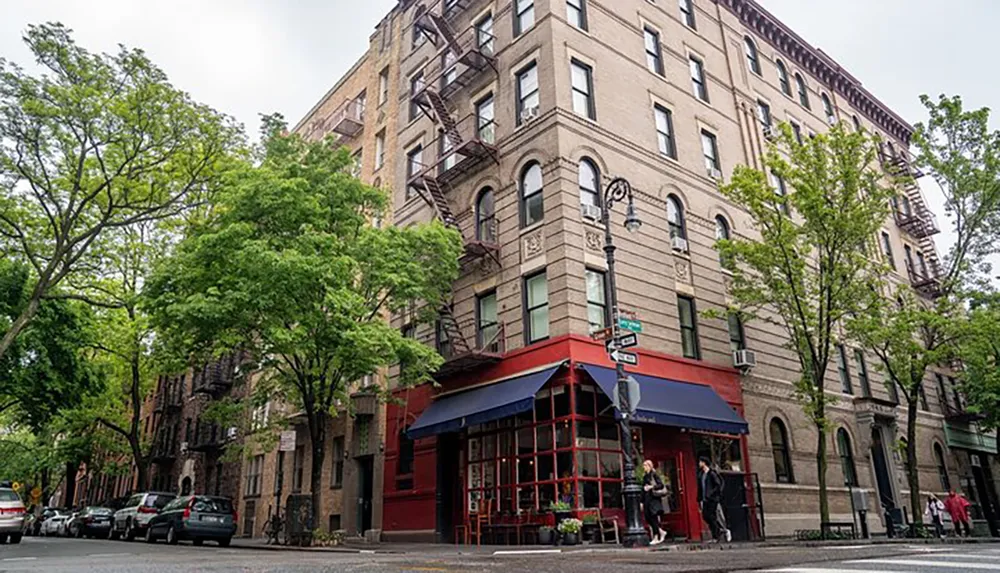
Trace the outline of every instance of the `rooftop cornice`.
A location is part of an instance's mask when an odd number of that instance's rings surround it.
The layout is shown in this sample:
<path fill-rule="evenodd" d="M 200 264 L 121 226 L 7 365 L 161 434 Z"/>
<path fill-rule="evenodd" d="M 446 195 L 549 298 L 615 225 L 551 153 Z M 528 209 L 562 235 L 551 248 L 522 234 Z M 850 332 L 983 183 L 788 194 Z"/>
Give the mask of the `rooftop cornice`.
<path fill-rule="evenodd" d="M 820 49 L 813 47 L 755 1 L 751 0 L 712 0 L 737 16 L 743 24 L 781 53 L 845 98 L 851 105 L 888 134 L 908 143 L 914 128 L 862 86 L 860 82 Z"/>

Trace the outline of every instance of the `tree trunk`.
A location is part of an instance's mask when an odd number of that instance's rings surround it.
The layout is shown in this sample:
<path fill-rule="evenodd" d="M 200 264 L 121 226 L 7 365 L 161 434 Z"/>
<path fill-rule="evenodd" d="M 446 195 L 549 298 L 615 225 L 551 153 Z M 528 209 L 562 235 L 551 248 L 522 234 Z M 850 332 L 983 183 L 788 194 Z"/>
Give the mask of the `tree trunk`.
<path fill-rule="evenodd" d="M 906 455 L 907 465 L 906 469 L 908 486 L 910 491 L 910 503 L 913 523 L 918 524 L 922 523 L 922 510 L 920 494 L 919 476 L 916 451 L 917 445 L 916 440 L 917 410 L 918 391 L 909 392 L 907 410 L 907 440 Z"/>
<path fill-rule="evenodd" d="M 50 483 L 49 469 L 47 467 L 42 469 L 41 474 L 41 484 L 42 496 L 41 503 L 43 506 L 47 506 L 49 501 L 50 493 L 49 491 Z"/>
<path fill-rule="evenodd" d="M 24 309 L 14 321 L 10 328 L 5 332 L 3 337 L 0 341 L 0 359 L 2 359 L 13 343 L 15 339 L 27 326 L 37 313 L 40 305 L 40 294 L 37 296 L 33 295 Z"/>
<path fill-rule="evenodd" d="M 75 491 L 76 487 L 76 476 L 78 468 L 78 464 L 71 462 L 67 462 L 65 465 L 65 474 L 66 492 L 65 499 L 63 503 L 63 507 L 70 508 L 74 507 L 76 499 Z"/>
<path fill-rule="evenodd" d="M 136 468 L 136 473 L 137 481 L 136 483 L 137 491 L 145 491 L 148 486 L 149 462 L 148 458 L 142 454 L 141 447 L 137 430 L 133 435 L 129 437 L 129 441 L 134 463 Z"/>
<path fill-rule="evenodd" d="M 817 447 L 817 465 L 819 492 L 820 512 L 821 528 L 822 530 L 822 523 L 830 522 L 830 513 L 827 486 L 827 461 L 826 430 L 825 423 L 821 422 L 816 424 L 818 432 Z"/>
<path fill-rule="evenodd" d="M 310 486 L 312 509 L 312 523 L 309 530 L 316 530 L 320 521 L 318 517 L 322 508 L 321 504 L 323 485 L 322 479 L 325 456 L 326 423 L 329 416 L 324 412 L 320 411 L 308 416 L 312 453 L 310 472 Z"/>

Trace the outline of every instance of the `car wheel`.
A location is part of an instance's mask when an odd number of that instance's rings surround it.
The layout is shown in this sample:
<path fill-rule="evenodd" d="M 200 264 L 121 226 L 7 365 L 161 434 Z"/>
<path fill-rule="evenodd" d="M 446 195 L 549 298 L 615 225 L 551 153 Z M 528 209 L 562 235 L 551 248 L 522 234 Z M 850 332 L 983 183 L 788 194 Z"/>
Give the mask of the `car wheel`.
<path fill-rule="evenodd" d="M 19 534 L 11 534 L 10 537 L 10 543 L 13 544 L 18 544 L 20 543 L 22 538 L 22 534 L 18 533 Z"/>
<path fill-rule="evenodd" d="M 0 545 L 6 543 L 8 536 L 7 534 L 0 534 Z"/>
<path fill-rule="evenodd" d="M 223 538 L 218 540 L 218 545 L 221 547 L 229 547 L 231 543 L 231 538 L 226 537 L 228 538 Z"/>
<path fill-rule="evenodd" d="M 118 534 L 115 529 L 114 525 L 113 523 L 110 529 L 109 528 L 108 539 L 113 541 L 118 539 Z"/>
<path fill-rule="evenodd" d="M 131 521 L 126 522 L 126 528 L 124 534 L 125 539 L 128 541 L 133 541 L 135 538 L 135 532 Z"/>
<path fill-rule="evenodd" d="M 166 540 L 167 544 L 172 545 L 176 545 L 178 542 L 178 538 L 175 529 L 171 524 L 168 528 L 166 535 Z"/>
<path fill-rule="evenodd" d="M 153 529 L 151 526 L 148 526 L 145 535 L 145 539 L 146 543 L 155 543 L 156 540 L 154 536 Z"/>
<path fill-rule="evenodd" d="M 78 539 L 82 539 L 84 536 L 84 532 L 81 526 L 76 529 L 76 535 L 75 535 Z"/>
<path fill-rule="evenodd" d="M 192 540 L 193 545 L 198 546 L 202 546 L 205 540 L 196 538 Z"/>

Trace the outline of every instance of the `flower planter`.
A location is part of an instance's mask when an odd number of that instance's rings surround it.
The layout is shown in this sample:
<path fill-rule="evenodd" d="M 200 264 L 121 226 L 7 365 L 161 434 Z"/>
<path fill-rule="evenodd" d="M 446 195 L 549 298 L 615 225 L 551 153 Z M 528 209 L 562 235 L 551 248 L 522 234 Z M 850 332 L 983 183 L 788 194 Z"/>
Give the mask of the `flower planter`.
<path fill-rule="evenodd" d="M 539 529 L 538 536 L 538 541 L 540 545 L 549 545 L 553 544 L 555 539 L 554 530 L 549 527 L 543 527 Z"/>
<path fill-rule="evenodd" d="M 599 543 L 600 541 L 599 526 L 595 523 L 588 523 L 584 524 L 582 532 L 582 538 L 586 541 L 592 543 Z"/>
<path fill-rule="evenodd" d="M 571 533 L 567 532 L 567 533 L 562 534 L 562 544 L 568 546 L 575 545 L 579 544 L 579 533 Z"/>

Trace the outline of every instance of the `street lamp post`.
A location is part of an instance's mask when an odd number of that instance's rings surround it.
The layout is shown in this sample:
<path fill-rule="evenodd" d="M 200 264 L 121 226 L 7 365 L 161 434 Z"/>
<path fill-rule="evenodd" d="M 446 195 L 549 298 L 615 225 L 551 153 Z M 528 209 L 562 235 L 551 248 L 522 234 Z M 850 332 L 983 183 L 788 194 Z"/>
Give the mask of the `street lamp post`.
<path fill-rule="evenodd" d="M 636 479 L 631 430 L 631 408 L 626 374 L 622 362 L 616 362 L 616 381 L 619 400 L 619 421 L 622 437 L 622 446 L 624 462 L 624 486 L 623 491 L 626 516 L 626 528 L 623 539 L 623 545 L 630 547 L 649 545 L 649 539 L 641 522 L 640 509 L 641 488 Z M 612 314 L 612 339 L 617 342 L 621 333 L 619 322 L 620 314 L 616 286 L 614 247 L 610 216 L 611 208 L 620 201 L 627 199 L 627 207 L 624 225 L 629 232 L 634 232 L 642 225 L 635 211 L 632 188 L 627 180 L 619 177 L 612 180 L 605 189 L 602 216 L 605 233 L 604 249 L 608 266 L 606 283 Z"/>

